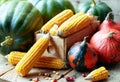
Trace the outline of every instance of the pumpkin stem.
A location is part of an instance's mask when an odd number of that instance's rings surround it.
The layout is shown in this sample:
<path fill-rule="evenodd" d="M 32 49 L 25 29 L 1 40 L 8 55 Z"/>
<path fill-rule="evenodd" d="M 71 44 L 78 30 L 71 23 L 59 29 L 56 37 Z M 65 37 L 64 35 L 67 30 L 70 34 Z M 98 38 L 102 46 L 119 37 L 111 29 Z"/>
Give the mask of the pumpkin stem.
<path fill-rule="evenodd" d="M 84 37 L 84 38 L 81 44 L 82 44 L 82 45 L 86 43 L 86 41 L 87 37 Z"/>
<path fill-rule="evenodd" d="M 0 46 L 7 46 L 12 44 L 13 42 L 13 38 L 9 37 L 11 36 L 6 36 L 4 41 L 2 42 L 1 42 Z"/>
<path fill-rule="evenodd" d="M 110 38 L 114 36 L 112 35 L 116 33 L 114 32 L 110 32 L 108 33 L 108 37 L 110 37 Z"/>
<path fill-rule="evenodd" d="M 109 21 L 109 20 L 114 21 L 112 20 L 113 18 L 113 13 L 111 12 L 109 12 L 106 17 L 105 19 Z"/>
<path fill-rule="evenodd" d="M 92 5 L 95 6 L 96 6 L 96 2 L 93 0 L 92 1 Z"/>

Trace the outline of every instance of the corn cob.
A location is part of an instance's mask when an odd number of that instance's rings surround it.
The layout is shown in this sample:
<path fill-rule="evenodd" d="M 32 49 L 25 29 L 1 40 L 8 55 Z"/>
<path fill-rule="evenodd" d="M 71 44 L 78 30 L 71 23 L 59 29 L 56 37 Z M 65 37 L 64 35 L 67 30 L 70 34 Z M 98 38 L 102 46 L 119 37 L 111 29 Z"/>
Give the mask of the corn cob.
<path fill-rule="evenodd" d="M 62 23 L 58 29 L 58 30 L 57 34 L 62 37 L 66 37 L 84 28 L 90 25 L 90 20 L 91 20 L 87 14 L 79 13 L 77 14 L 76 14 L 67 20 L 63 23 Z"/>
<path fill-rule="evenodd" d="M 13 51 L 11 52 L 10 52 L 7 58 L 9 63 L 14 64 L 12 65 L 16 65 L 23 57 L 26 53 L 25 52 Z"/>
<path fill-rule="evenodd" d="M 50 30 L 49 33 L 52 35 L 57 35 L 57 31 L 59 31 L 57 29 L 59 28 L 58 25 L 55 24 Z M 69 18 L 69 22 L 79 16 L 83 15 L 85 13 L 81 12 L 79 13 L 78 13 L 75 15 Z M 67 18 L 67 20 L 68 20 L 68 19 Z"/>
<path fill-rule="evenodd" d="M 45 35 L 36 42 L 30 49 L 26 54 L 18 63 L 15 68 L 16 73 L 17 72 L 22 76 L 26 76 L 30 70 L 31 70 L 34 65 L 39 59 L 46 49 L 48 47 L 50 36 L 51 35 L 47 34 Z"/>
<path fill-rule="evenodd" d="M 54 17 L 50 20 L 41 28 L 41 32 L 44 33 L 48 33 L 51 28 L 52 28 L 54 24 L 57 24 L 59 26 L 60 25 L 65 21 L 72 16 L 73 16 L 73 11 L 69 9 L 67 9 L 65 10 Z"/>
<path fill-rule="evenodd" d="M 85 14 L 86 13 L 80 12 L 75 14 L 65 21 L 65 22 L 68 21 L 68 22 L 73 21 L 71 20 L 78 18 L 76 17 L 81 16 Z M 64 22 L 63 21 L 63 23 L 64 23 Z"/>
<path fill-rule="evenodd" d="M 90 74 L 89 73 L 87 77 L 85 77 L 86 80 L 97 81 L 102 80 L 108 78 L 109 74 L 108 69 L 107 71 L 105 67 L 100 67 L 100 68 L 93 70 Z"/>
<path fill-rule="evenodd" d="M 67 67 L 64 61 L 61 59 L 53 57 L 47 57 L 44 56 L 40 57 L 40 59 L 35 63 L 34 67 L 44 68 L 57 69 L 63 69 Z M 11 52 L 10 53 L 8 57 L 8 62 L 14 65 L 16 65 L 23 57 L 26 53 L 25 52 L 13 51 Z"/>

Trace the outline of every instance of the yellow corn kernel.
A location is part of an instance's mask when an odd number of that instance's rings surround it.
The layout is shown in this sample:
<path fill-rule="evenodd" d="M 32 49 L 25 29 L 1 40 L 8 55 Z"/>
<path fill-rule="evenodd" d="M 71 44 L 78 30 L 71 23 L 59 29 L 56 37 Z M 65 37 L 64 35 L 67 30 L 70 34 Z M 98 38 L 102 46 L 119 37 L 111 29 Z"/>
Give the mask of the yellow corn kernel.
<path fill-rule="evenodd" d="M 14 65 L 16 65 L 23 57 L 26 53 L 25 52 L 13 51 L 9 53 L 8 58 L 8 62 Z"/>
<path fill-rule="evenodd" d="M 62 59 L 51 57 L 42 57 L 41 56 L 42 60 L 38 60 L 40 61 L 36 63 L 35 66 L 36 67 L 46 68 L 50 68 L 51 70 L 51 68 L 56 69 L 62 69 L 67 67 L 65 63 Z"/>
<path fill-rule="evenodd" d="M 62 59 L 53 57 L 47 57 L 44 56 L 40 57 L 40 59 L 35 63 L 34 67 L 44 68 L 57 69 L 63 69 L 67 67 L 66 64 Z M 26 53 L 25 52 L 13 51 L 11 52 L 10 53 L 8 57 L 8 62 L 14 65 L 16 65 L 23 57 Z"/>
<path fill-rule="evenodd" d="M 41 38 L 38 40 L 37 41 L 30 49 L 26 54 L 18 63 L 15 68 L 15 71 L 21 75 L 24 76 L 26 76 L 30 70 L 31 70 L 34 65 L 39 59 L 46 49 L 48 47 L 50 36 L 51 35 L 47 34 L 45 35 Z"/>
<path fill-rule="evenodd" d="M 90 19 L 88 15 L 86 14 L 85 14 L 79 13 L 81 14 L 76 14 L 66 21 L 59 26 L 61 27 L 59 27 L 57 32 L 59 32 L 57 34 L 62 37 L 66 37 L 76 32 L 81 30 L 86 27 L 89 26 L 90 22 Z M 76 17 L 76 15 L 77 15 L 77 16 Z M 75 16 L 75 17 L 74 18 L 74 16 Z"/>
<path fill-rule="evenodd" d="M 57 24 L 59 26 L 60 25 L 69 18 L 74 15 L 73 11 L 69 9 L 67 9 L 65 10 L 54 17 L 50 20 L 41 28 L 41 32 L 44 33 L 48 33 L 51 28 L 52 28 L 54 24 Z"/>
<path fill-rule="evenodd" d="M 65 21 L 66 23 L 66 21 L 69 22 L 74 19 L 75 19 L 79 16 L 81 16 L 85 14 L 86 13 L 80 12 L 75 14 Z M 63 23 L 64 23 L 64 22 L 63 21 Z"/>
<path fill-rule="evenodd" d="M 105 67 L 100 67 L 100 68 L 93 70 L 89 75 L 88 73 L 87 77 L 85 77 L 86 80 L 97 81 L 102 80 L 108 78 L 109 74 L 108 69 L 107 71 Z"/>

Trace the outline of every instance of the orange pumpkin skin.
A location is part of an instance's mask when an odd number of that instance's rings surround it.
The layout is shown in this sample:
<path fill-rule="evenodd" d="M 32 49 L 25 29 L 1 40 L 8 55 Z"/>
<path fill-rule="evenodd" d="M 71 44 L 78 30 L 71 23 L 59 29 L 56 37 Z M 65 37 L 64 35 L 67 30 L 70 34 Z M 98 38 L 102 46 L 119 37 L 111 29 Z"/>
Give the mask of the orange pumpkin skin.
<path fill-rule="evenodd" d="M 68 52 L 68 59 L 69 63 L 72 68 L 77 70 L 78 71 L 84 71 L 93 69 L 95 67 L 98 60 L 98 57 L 96 53 L 89 44 L 85 42 L 85 44 L 82 43 L 84 42 L 78 42 L 76 43 L 72 46 Z"/>
<path fill-rule="evenodd" d="M 120 31 L 119 31 L 115 29 L 109 29 L 107 30 L 102 30 L 97 32 L 91 37 L 90 42 L 90 43 L 98 53 L 101 64 L 102 63 L 107 65 L 108 64 L 115 64 L 119 62 L 120 62 Z"/>

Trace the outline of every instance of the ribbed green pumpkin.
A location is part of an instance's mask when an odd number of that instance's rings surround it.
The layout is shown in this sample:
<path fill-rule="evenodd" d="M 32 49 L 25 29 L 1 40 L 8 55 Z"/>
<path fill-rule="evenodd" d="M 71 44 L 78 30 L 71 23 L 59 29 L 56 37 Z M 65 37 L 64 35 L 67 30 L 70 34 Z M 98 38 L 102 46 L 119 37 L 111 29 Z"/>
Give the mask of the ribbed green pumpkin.
<path fill-rule="evenodd" d="M 81 3 L 79 4 L 77 10 L 76 8 L 76 12 L 83 12 L 88 13 L 90 10 L 91 12 L 94 16 L 98 16 L 98 18 L 100 21 L 101 23 L 103 21 L 109 12 L 112 12 L 112 10 L 106 3 L 101 1 L 95 2 L 95 0 L 89 0 L 91 1 Z"/>
<path fill-rule="evenodd" d="M 13 0 L 15 1 L 9 1 L 1 5 L 0 10 L 1 15 L 0 16 L 0 44 L 1 42 L 0 47 L 0 52 L 2 55 L 6 55 L 7 54 L 11 51 L 16 50 L 22 51 L 26 51 L 33 45 L 34 41 L 34 32 L 38 30 L 42 27 L 43 23 L 43 20 L 40 13 L 32 4 L 27 1 L 17 1 Z"/>
<path fill-rule="evenodd" d="M 30 2 L 40 11 L 44 20 L 44 22 L 46 22 L 62 11 L 66 9 L 70 9 L 74 11 L 72 12 L 75 12 L 74 8 L 70 1 L 68 0 L 27 0 Z"/>

